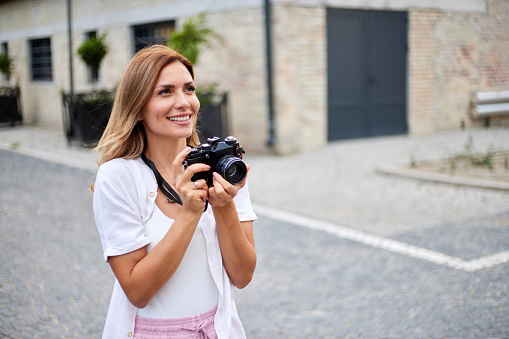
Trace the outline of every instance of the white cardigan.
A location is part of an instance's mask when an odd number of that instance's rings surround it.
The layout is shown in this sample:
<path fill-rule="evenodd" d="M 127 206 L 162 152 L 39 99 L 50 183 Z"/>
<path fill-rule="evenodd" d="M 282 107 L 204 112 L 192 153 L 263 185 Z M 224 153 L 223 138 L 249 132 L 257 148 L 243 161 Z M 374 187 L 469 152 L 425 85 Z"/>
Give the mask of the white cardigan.
<path fill-rule="evenodd" d="M 104 253 L 104 260 L 107 261 L 109 256 L 115 256 L 128 253 L 145 246 L 150 242 L 145 233 L 144 225 L 153 212 L 157 191 L 157 184 L 154 175 L 149 167 L 139 158 L 134 159 L 115 159 L 101 165 L 97 173 L 94 191 L 93 205 L 96 225 L 100 235 Z M 245 333 L 239 318 L 233 297 L 234 289 L 224 268 L 212 209 L 210 206 L 202 216 L 201 222 L 207 245 L 207 256 L 212 275 L 219 291 L 218 309 L 215 316 L 215 329 L 219 339 L 226 338 L 245 338 Z M 103 334 L 103 339 L 132 338 L 134 331 L 134 325 L 137 308 L 130 303 L 120 285 L 116 279 Z M 238 193 L 234 200 L 241 221 L 251 221 L 257 218 L 252 208 L 247 183 Z"/>

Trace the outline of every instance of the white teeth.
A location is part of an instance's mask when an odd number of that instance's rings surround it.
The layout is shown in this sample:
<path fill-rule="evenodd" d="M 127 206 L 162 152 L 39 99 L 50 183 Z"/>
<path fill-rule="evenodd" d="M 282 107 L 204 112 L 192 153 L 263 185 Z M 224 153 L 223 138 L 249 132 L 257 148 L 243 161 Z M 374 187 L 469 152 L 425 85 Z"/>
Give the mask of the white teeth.
<path fill-rule="evenodd" d="M 180 117 L 170 117 L 169 120 L 172 121 L 186 121 L 190 119 L 190 116 L 182 116 Z"/>

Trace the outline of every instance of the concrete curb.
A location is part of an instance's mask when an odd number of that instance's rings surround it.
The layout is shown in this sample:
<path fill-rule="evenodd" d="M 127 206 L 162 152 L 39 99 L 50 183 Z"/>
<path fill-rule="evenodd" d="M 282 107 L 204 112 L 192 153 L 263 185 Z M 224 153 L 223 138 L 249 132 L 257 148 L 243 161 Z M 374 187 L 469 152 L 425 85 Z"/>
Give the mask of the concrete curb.
<path fill-rule="evenodd" d="M 403 177 L 424 181 L 449 184 L 453 185 L 462 186 L 473 187 L 496 190 L 509 191 L 509 183 L 505 182 L 493 181 L 470 178 L 466 177 L 452 176 L 447 174 L 433 173 L 416 169 L 411 169 L 406 167 L 395 165 L 385 165 L 377 168 L 376 171 L 378 173 Z"/>

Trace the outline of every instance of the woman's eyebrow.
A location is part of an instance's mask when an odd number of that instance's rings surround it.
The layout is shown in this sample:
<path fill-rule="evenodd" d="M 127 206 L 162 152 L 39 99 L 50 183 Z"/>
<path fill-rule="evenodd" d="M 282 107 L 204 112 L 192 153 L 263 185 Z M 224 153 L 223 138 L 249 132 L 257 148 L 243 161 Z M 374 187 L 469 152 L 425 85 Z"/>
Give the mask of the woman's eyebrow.
<path fill-rule="evenodd" d="M 163 87 L 164 88 L 175 88 L 175 85 L 169 84 L 159 84 L 158 86 L 157 84 L 155 88 Z M 191 85 L 195 82 L 193 81 L 188 82 L 184 83 L 184 87 L 187 86 Z"/>
<path fill-rule="evenodd" d="M 155 89 L 156 88 L 160 87 L 167 88 L 174 88 L 175 86 L 176 85 L 166 84 L 159 84 L 161 85 L 156 85 Z"/>

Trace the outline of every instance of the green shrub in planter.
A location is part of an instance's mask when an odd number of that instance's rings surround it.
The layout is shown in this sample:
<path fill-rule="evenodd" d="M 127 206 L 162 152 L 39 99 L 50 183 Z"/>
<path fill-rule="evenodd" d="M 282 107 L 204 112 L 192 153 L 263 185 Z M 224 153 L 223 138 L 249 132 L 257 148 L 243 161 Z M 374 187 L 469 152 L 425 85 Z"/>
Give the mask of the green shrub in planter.
<path fill-rule="evenodd" d="M 69 143 L 77 143 L 86 146 L 92 145 L 97 142 L 100 138 L 108 121 L 112 105 L 112 94 L 109 92 L 99 91 L 94 91 L 70 95 L 66 93 L 62 93 L 64 113 L 64 128 Z M 94 72 L 97 72 L 104 58 L 108 52 L 108 47 L 105 42 L 106 32 L 99 37 L 93 36 L 83 42 L 77 49 L 77 53 L 87 66 L 91 67 Z"/>
<path fill-rule="evenodd" d="M 220 35 L 205 25 L 206 23 L 205 16 L 202 12 L 198 17 L 194 18 L 193 17 L 189 18 L 185 21 L 181 30 L 177 30 L 171 33 L 168 38 L 168 46 L 186 57 L 194 65 L 198 60 L 202 47 L 212 47 L 213 45 L 211 41 L 216 40 L 220 41 L 221 39 Z"/>
<path fill-rule="evenodd" d="M 7 77 L 11 76 L 13 71 L 14 63 L 13 59 L 10 57 L 5 53 L 0 53 L 0 73 L 1 73 Z"/>
<path fill-rule="evenodd" d="M 99 69 L 102 61 L 108 52 L 108 48 L 105 42 L 106 34 L 107 33 L 103 33 L 100 37 L 92 37 L 82 43 L 77 50 L 77 52 L 85 63 L 92 68 Z"/>

